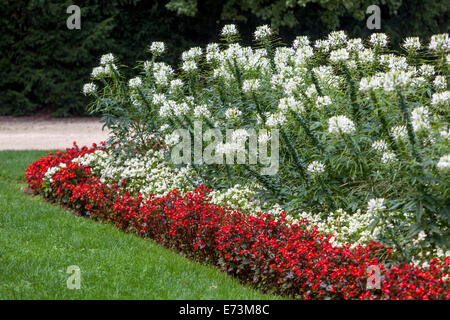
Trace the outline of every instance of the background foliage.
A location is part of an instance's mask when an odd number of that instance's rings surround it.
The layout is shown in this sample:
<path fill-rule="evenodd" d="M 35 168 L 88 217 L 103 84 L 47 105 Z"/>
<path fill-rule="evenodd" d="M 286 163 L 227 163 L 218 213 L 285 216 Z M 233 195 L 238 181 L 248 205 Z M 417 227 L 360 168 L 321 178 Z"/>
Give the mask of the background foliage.
<path fill-rule="evenodd" d="M 155 0 L 151 1 L 131 0 L 89 0 L 75 2 L 81 9 L 81 30 L 68 30 L 66 26 L 66 9 L 73 1 L 39 0 L 0 0 L 0 50 L 2 54 L 0 58 L 0 115 L 24 115 L 43 110 L 48 111 L 57 116 L 79 115 L 84 113 L 85 99 L 80 93 L 82 85 L 87 79 L 92 67 L 98 64 L 98 57 L 104 52 L 112 52 L 125 64 L 133 64 L 137 60 L 145 60 L 145 47 L 153 40 L 164 40 L 168 46 L 167 62 L 174 63 L 181 52 L 192 45 L 202 45 L 210 41 L 216 41 L 219 28 L 227 22 L 237 22 L 245 42 L 249 42 L 251 33 L 257 25 L 268 23 L 279 29 L 280 36 L 287 41 L 293 40 L 297 35 L 307 34 L 313 39 L 325 36 L 330 30 L 344 29 L 352 36 L 364 37 L 371 31 L 366 28 L 366 9 L 369 5 L 378 4 L 382 12 L 382 31 L 388 34 L 395 43 L 400 43 L 399 39 L 406 36 L 415 35 L 427 38 L 433 33 L 449 32 L 449 11 L 446 0 L 278 0 L 273 1 L 255 0 Z"/>

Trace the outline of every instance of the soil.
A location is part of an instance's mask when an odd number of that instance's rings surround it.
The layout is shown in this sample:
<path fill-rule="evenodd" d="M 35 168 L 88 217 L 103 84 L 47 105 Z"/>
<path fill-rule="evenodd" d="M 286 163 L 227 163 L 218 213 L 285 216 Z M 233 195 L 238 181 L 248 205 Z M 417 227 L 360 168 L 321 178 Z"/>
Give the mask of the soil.
<path fill-rule="evenodd" d="M 64 149 L 72 146 L 75 140 L 79 146 L 91 146 L 94 142 L 98 144 L 102 141 L 106 141 L 108 134 L 106 130 L 102 132 L 102 125 L 99 121 L 99 118 L 86 117 L 70 118 L 53 118 L 43 115 L 38 116 L 20 117 L 16 117 L 0 116 L 0 150 L 14 150 L 37 149 L 43 150 L 54 149 Z"/>

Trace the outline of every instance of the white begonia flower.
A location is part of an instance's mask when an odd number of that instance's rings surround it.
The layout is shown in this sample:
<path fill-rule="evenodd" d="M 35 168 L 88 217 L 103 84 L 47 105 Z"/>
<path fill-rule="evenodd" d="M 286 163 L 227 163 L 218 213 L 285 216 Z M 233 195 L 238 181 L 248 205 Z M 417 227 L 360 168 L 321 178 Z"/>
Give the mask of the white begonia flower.
<path fill-rule="evenodd" d="M 182 70 L 186 72 L 187 73 L 197 70 L 197 65 L 195 61 L 193 60 L 187 60 L 189 61 L 185 61 L 182 65 Z"/>
<path fill-rule="evenodd" d="M 450 91 L 443 91 L 445 92 L 435 93 L 433 95 L 431 104 L 434 106 L 440 106 L 438 105 L 446 106 L 450 105 Z"/>
<path fill-rule="evenodd" d="M 329 126 L 328 130 L 330 133 L 337 134 L 343 133 L 344 134 L 349 134 L 355 131 L 355 126 L 352 120 L 351 120 L 345 116 L 341 115 L 337 116 L 335 116 L 331 117 L 328 121 Z"/>
<path fill-rule="evenodd" d="M 388 38 L 386 34 L 382 33 L 375 33 L 371 34 L 369 41 L 373 46 L 378 47 L 386 47 L 388 43 Z"/>
<path fill-rule="evenodd" d="M 396 155 L 392 152 L 391 152 L 388 151 L 383 153 L 381 160 L 382 163 L 387 164 L 393 162 L 397 160 Z"/>
<path fill-rule="evenodd" d="M 94 94 L 95 93 L 97 88 L 95 84 L 91 82 L 92 83 L 88 83 L 84 84 L 83 89 L 83 94 L 86 95 Z"/>
<path fill-rule="evenodd" d="M 195 107 L 193 113 L 195 118 L 202 118 L 200 117 L 210 118 L 211 116 L 211 114 L 207 106 L 208 105 L 203 104 Z"/>
<path fill-rule="evenodd" d="M 368 204 L 367 213 L 371 215 L 377 214 L 385 210 L 386 208 L 385 204 L 384 203 L 385 199 L 381 198 L 376 198 L 374 199 L 370 199 L 368 202 Z"/>
<path fill-rule="evenodd" d="M 440 75 L 438 76 L 436 76 L 435 80 L 433 82 L 434 87 L 439 90 L 440 89 L 446 89 L 447 87 L 447 82 L 445 77 Z"/>
<path fill-rule="evenodd" d="M 325 172 L 325 166 L 322 162 L 318 161 L 312 161 L 307 167 L 307 172 L 312 175 L 316 175 L 321 174 Z"/>
<path fill-rule="evenodd" d="M 446 51 L 450 50 L 450 40 L 449 36 L 446 32 L 445 34 L 432 35 L 431 40 L 429 45 L 429 49 L 433 51 Z"/>
<path fill-rule="evenodd" d="M 330 97 L 328 96 L 319 96 L 316 101 L 316 107 L 319 108 L 325 107 L 331 105 L 332 103 L 332 101 Z"/>
<path fill-rule="evenodd" d="M 137 77 L 130 79 L 128 83 L 129 87 L 133 88 L 137 88 L 141 86 L 142 86 L 142 79 L 140 77 Z"/>
<path fill-rule="evenodd" d="M 387 150 L 388 148 L 388 146 L 385 140 L 377 140 L 372 143 L 372 148 L 379 152 L 382 152 Z"/>
<path fill-rule="evenodd" d="M 224 25 L 224 26 L 222 29 L 221 34 L 223 37 L 227 37 L 234 36 L 238 35 L 238 31 L 236 25 L 232 24 L 226 24 L 228 25 Z"/>
<path fill-rule="evenodd" d="M 150 52 L 154 54 L 155 55 L 159 55 L 165 52 L 165 46 L 164 42 L 152 42 L 149 48 Z"/>
<path fill-rule="evenodd" d="M 100 64 L 103 66 L 107 66 L 105 65 L 110 64 L 114 62 L 115 58 L 113 54 L 111 53 L 106 54 L 102 55 L 100 59 Z"/>
<path fill-rule="evenodd" d="M 269 115 L 266 120 L 266 125 L 269 127 L 273 127 L 271 128 L 282 126 L 285 122 L 286 124 L 287 120 L 283 113 L 278 112 L 278 113 L 273 114 Z"/>
<path fill-rule="evenodd" d="M 430 114 L 428 108 L 424 107 L 417 107 L 412 111 L 411 115 L 411 119 L 414 131 L 418 131 L 425 130 L 430 128 L 429 117 Z"/>
<path fill-rule="evenodd" d="M 310 42 L 308 36 L 298 36 L 293 42 L 293 48 L 296 49 L 304 47 L 309 46 Z"/>
<path fill-rule="evenodd" d="M 225 116 L 227 120 L 235 119 L 233 120 L 240 118 L 242 114 L 242 113 L 239 109 L 235 108 L 228 108 L 225 112 Z"/>
<path fill-rule="evenodd" d="M 258 90 L 260 86 L 259 79 L 246 79 L 248 80 L 244 80 L 242 86 L 242 90 L 246 93 L 250 93 L 254 92 Z"/>
<path fill-rule="evenodd" d="M 449 173 L 450 171 L 450 154 L 449 154 L 442 156 L 439 160 L 437 164 L 437 168 L 441 171 L 447 173 Z"/>
<path fill-rule="evenodd" d="M 403 45 L 403 47 L 408 50 L 412 50 L 416 51 L 420 49 L 421 47 L 421 45 L 419 37 L 408 37 L 404 40 Z"/>
<path fill-rule="evenodd" d="M 270 27 L 267 25 L 263 25 L 258 27 L 257 26 L 255 33 L 254 31 L 254 36 L 255 40 L 262 40 L 267 38 L 271 36 L 272 35 L 272 31 Z"/>
<path fill-rule="evenodd" d="M 396 126 L 391 128 L 391 133 L 394 139 L 400 141 L 404 141 L 406 140 L 408 135 L 406 126 L 402 125 L 400 126 Z"/>
<path fill-rule="evenodd" d="M 345 61 L 349 59 L 349 52 L 344 48 L 336 50 L 330 52 L 330 61 L 335 62 Z"/>

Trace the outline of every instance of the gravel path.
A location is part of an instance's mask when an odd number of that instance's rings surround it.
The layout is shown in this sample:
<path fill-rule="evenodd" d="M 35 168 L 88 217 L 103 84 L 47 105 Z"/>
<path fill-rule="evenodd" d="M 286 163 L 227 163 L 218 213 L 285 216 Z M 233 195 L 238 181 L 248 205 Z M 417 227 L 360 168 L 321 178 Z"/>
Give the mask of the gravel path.
<path fill-rule="evenodd" d="M 102 125 L 97 118 L 69 118 L 57 119 L 45 117 L 22 117 L 18 118 L 10 117 L 0 117 L 0 150 L 50 149 L 64 149 L 72 146 L 75 140 L 79 146 L 91 146 L 93 142 L 98 143 L 107 139 L 107 131 L 102 131 Z"/>

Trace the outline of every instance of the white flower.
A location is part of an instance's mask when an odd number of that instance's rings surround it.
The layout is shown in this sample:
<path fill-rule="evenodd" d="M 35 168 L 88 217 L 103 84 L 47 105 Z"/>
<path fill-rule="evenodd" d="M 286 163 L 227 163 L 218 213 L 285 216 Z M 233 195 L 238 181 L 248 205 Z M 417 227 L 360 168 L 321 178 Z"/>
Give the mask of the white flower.
<path fill-rule="evenodd" d="M 271 133 L 269 132 L 260 132 L 258 136 L 258 140 L 259 144 L 266 144 L 271 138 Z"/>
<path fill-rule="evenodd" d="M 335 50 L 330 53 L 330 60 L 333 62 L 337 62 L 344 61 L 349 59 L 349 52 L 344 48 L 336 50 Z"/>
<path fill-rule="evenodd" d="M 194 47 L 190 49 L 189 50 L 182 53 L 182 60 L 185 61 L 194 60 L 198 57 L 202 55 L 202 49 L 199 47 Z"/>
<path fill-rule="evenodd" d="M 430 77 L 434 75 L 435 73 L 435 71 L 434 66 L 430 65 L 422 65 L 419 69 L 419 73 L 422 75 L 426 77 Z"/>
<path fill-rule="evenodd" d="M 430 44 L 429 45 L 429 49 L 435 51 L 445 51 L 450 50 L 450 40 L 449 36 L 446 32 L 445 34 L 433 35 L 431 38 Z"/>
<path fill-rule="evenodd" d="M 226 119 L 230 120 L 233 119 L 239 119 L 237 118 L 241 117 L 242 113 L 239 109 L 235 108 L 229 108 L 225 111 L 225 115 Z"/>
<path fill-rule="evenodd" d="M 316 101 L 316 107 L 319 108 L 328 106 L 332 104 L 332 101 L 330 97 L 328 96 L 319 96 Z"/>
<path fill-rule="evenodd" d="M 256 31 L 254 32 L 254 36 L 256 40 L 261 40 L 270 37 L 272 33 L 271 29 L 268 25 L 264 25 L 256 28 Z"/>
<path fill-rule="evenodd" d="M 266 120 L 266 125 L 269 127 L 277 127 L 283 125 L 287 120 L 285 116 L 281 113 L 270 114 L 269 116 Z"/>
<path fill-rule="evenodd" d="M 189 114 L 190 109 L 187 103 L 183 102 L 181 103 L 176 103 L 174 106 L 173 111 L 174 115 L 178 116 L 182 116 L 187 114 L 188 112 Z"/>
<path fill-rule="evenodd" d="M 175 131 L 174 133 L 166 135 L 164 140 L 166 145 L 171 146 L 175 145 L 180 141 L 180 137 Z"/>
<path fill-rule="evenodd" d="M 165 50 L 165 46 L 164 42 L 152 42 L 149 49 L 153 54 L 158 55 L 162 54 Z"/>
<path fill-rule="evenodd" d="M 345 116 L 341 115 L 337 116 L 335 116 L 331 117 L 328 121 L 329 127 L 328 131 L 331 133 L 337 134 L 342 133 L 347 134 L 351 133 L 355 131 L 355 126 L 352 120 L 351 120 Z"/>
<path fill-rule="evenodd" d="M 291 110 L 295 112 L 302 113 L 304 110 L 304 106 L 302 102 L 295 99 L 295 97 L 291 96 L 280 99 L 278 106 L 278 108 L 280 112 L 285 113 Z"/>
<path fill-rule="evenodd" d="M 199 118 L 203 117 L 208 118 L 212 117 L 211 116 L 210 112 L 205 104 L 203 104 L 195 107 L 193 112 L 194 116 L 194 117 Z"/>
<path fill-rule="evenodd" d="M 234 36 L 238 34 L 238 29 L 237 31 L 236 25 L 232 24 L 227 24 L 229 25 L 224 25 L 223 29 L 222 27 L 221 35 L 224 37 Z"/>
<path fill-rule="evenodd" d="M 445 172 L 450 172 L 450 154 L 446 154 L 448 155 L 443 156 L 440 158 L 438 163 L 437 164 L 437 168 L 442 171 Z"/>
<path fill-rule="evenodd" d="M 207 45 L 206 50 L 206 59 L 208 63 L 210 63 L 214 61 L 220 60 L 221 56 L 221 54 L 219 46 L 217 43 L 211 43 Z"/>
<path fill-rule="evenodd" d="M 407 138 L 407 130 L 406 126 L 402 125 L 400 126 L 396 126 L 391 128 L 391 132 L 394 139 L 399 140 L 406 140 Z"/>
<path fill-rule="evenodd" d="M 309 40 L 308 36 L 297 36 L 292 45 L 294 49 L 296 49 L 304 47 L 309 46 L 310 41 Z"/>
<path fill-rule="evenodd" d="M 316 40 L 314 44 L 314 47 L 319 50 L 325 52 L 329 52 L 330 48 L 330 44 L 328 40 Z"/>
<path fill-rule="evenodd" d="M 244 80 L 242 87 L 242 90 L 247 93 L 255 92 L 255 91 L 259 89 L 260 86 L 259 79 L 247 79 L 249 80 Z"/>
<path fill-rule="evenodd" d="M 174 92 L 182 89 L 183 85 L 184 85 L 182 80 L 180 79 L 175 79 L 170 81 L 170 89 L 173 93 Z"/>
<path fill-rule="evenodd" d="M 315 175 L 320 174 L 325 172 L 325 166 L 322 162 L 316 161 L 314 161 L 310 163 L 307 168 L 307 172 L 312 175 Z"/>
<path fill-rule="evenodd" d="M 93 68 L 93 69 L 91 74 L 92 78 L 96 79 L 102 77 L 105 73 L 105 68 L 101 66 L 100 66 Z"/>
<path fill-rule="evenodd" d="M 384 152 L 381 159 L 381 162 L 385 164 L 396 161 L 396 155 L 392 152 L 386 151 L 388 152 Z"/>
<path fill-rule="evenodd" d="M 362 42 L 362 39 L 360 38 L 354 38 L 356 39 L 352 39 L 348 40 L 347 46 L 347 50 L 355 52 L 358 52 L 366 50 Z"/>
<path fill-rule="evenodd" d="M 382 33 L 372 33 L 370 37 L 369 42 L 374 46 L 382 47 L 386 47 L 388 43 L 388 38 L 386 34 Z"/>
<path fill-rule="evenodd" d="M 162 104 L 166 102 L 166 96 L 163 94 L 154 94 L 152 98 L 152 100 L 153 104 L 158 105 Z"/>
<path fill-rule="evenodd" d="M 427 236 L 425 232 L 424 231 L 420 231 L 417 238 L 417 242 L 418 240 L 419 242 L 425 240 L 425 239 Z"/>
<path fill-rule="evenodd" d="M 168 124 L 163 124 L 162 126 L 161 124 L 160 131 L 163 132 L 167 131 L 170 127 L 170 125 Z"/>
<path fill-rule="evenodd" d="M 417 37 L 409 37 L 405 39 L 403 43 L 403 47 L 408 50 L 415 50 L 413 51 L 419 50 L 421 46 L 420 39 Z"/>
<path fill-rule="evenodd" d="M 435 93 L 433 95 L 431 104 L 435 106 L 441 105 L 446 106 L 448 106 L 450 103 L 450 91 L 443 91 L 445 92 Z"/>
<path fill-rule="evenodd" d="M 372 143 L 372 148 L 379 152 L 381 152 L 386 151 L 388 147 L 386 141 L 382 140 L 377 140 Z"/>
<path fill-rule="evenodd" d="M 83 94 L 86 95 L 95 93 L 97 88 L 95 84 L 91 82 L 92 83 L 88 83 L 84 84 L 83 89 Z"/>
<path fill-rule="evenodd" d="M 437 89 L 443 89 L 447 88 L 446 78 L 444 76 L 438 75 L 440 76 L 436 76 L 435 80 L 433 82 L 434 87 Z"/>
<path fill-rule="evenodd" d="M 193 60 L 188 60 L 183 63 L 182 66 L 183 71 L 188 72 L 197 70 L 197 65 L 195 61 Z"/>
<path fill-rule="evenodd" d="M 371 215 L 376 214 L 385 210 L 386 208 L 386 206 L 384 204 L 385 199 L 381 198 L 377 198 L 369 200 L 368 205 L 367 213 Z"/>
<path fill-rule="evenodd" d="M 430 128 L 429 117 L 429 113 L 428 108 L 424 107 L 418 107 L 413 110 L 411 114 L 411 118 L 414 130 L 415 131 L 419 131 L 424 130 Z"/>
<path fill-rule="evenodd" d="M 107 65 L 108 64 L 113 63 L 115 59 L 112 53 L 107 53 L 109 54 L 102 55 L 100 60 L 100 64 L 103 66 Z"/>
<path fill-rule="evenodd" d="M 132 88 L 137 88 L 141 86 L 142 86 L 142 79 L 140 77 L 136 77 L 131 79 L 130 78 L 128 85 Z"/>
<path fill-rule="evenodd" d="M 344 31 L 332 31 L 328 36 L 328 40 L 329 44 L 333 47 L 336 47 L 344 45 L 347 41 L 347 36 Z"/>

